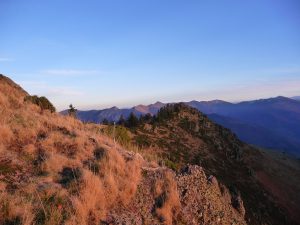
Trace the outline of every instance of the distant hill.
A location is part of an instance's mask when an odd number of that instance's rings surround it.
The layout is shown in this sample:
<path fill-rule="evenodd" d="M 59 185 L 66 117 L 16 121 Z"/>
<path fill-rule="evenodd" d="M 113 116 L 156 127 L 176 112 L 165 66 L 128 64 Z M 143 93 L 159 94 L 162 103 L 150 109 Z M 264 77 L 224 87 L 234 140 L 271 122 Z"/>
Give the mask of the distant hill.
<path fill-rule="evenodd" d="M 232 130 L 242 141 L 265 148 L 274 149 L 287 152 L 295 155 L 300 156 L 300 101 L 280 96 L 273 98 L 256 100 L 237 103 L 232 103 L 220 100 L 206 101 L 193 101 L 184 103 L 195 108 L 204 113 L 215 122 L 223 126 Z M 102 110 L 78 111 L 78 118 L 85 122 L 101 123 L 105 119 L 112 121 L 118 121 L 122 114 L 125 118 L 132 112 L 138 116 L 149 113 L 154 116 L 160 108 L 167 104 L 159 102 L 147 106 L 141 105 L 128 109 L 120 109 L 116 107 Z"/>
<path fill-rule="evenodd" d="M 293 97 L 292 98 L 292 99 L 300 101 L 300 96 L 295 96 Z"/>

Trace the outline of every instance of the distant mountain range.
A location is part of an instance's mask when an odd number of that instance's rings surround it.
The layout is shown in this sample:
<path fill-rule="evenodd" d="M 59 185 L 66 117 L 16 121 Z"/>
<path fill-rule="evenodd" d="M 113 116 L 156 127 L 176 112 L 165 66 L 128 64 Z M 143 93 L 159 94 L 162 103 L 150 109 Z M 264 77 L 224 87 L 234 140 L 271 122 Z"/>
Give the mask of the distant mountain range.
<path fill-rule="evenodd" d="M 129 109 L 119 109 L 118 107 L 114 107 L 106 109 L 100 110 L 92 110 L 84 111 L 78 110 L 77 113 L 77 117 L 81 120 L 85 122 L 89 122 L 100 123 L 105 119 L 109 121 L 118 121 L 122 115 L 126 118 L 131 114 L 129 113 L 133 113 L 137 116 L 146 115 L 144 114 L 150 113 L 151 115 L 155 115 L 159 110 L 161 108 L 166 105 L 166 104 L 159 102 L 154 103 L 156 104 L 151 104 L 147 106 L 145 105 L 140 105 L 133 107 Z M 66 114 L 68 110 L 65 110 L 60 113 L 65 114 Z"/>
<path fill-rule="evenodd" d="M 227 102 L 217 101 L 205 103 L 206 102 L 195 102 L 191 105 L 209 116 L 208 117 L 217 123 L 232 130 L 241 140 L 251 144 L 267 148 L 282 150 L 295 155 L 300 155 L 300 101 L 299 101 L 284 97 L 275 97 L 277 98 L 263 99 L 254 101 L 250 101 L 233 104 Z"/>
<path fill-rule="evenodd" d="M 292 99 L 297 100 L 299 100 L 300 102 L 300 96 L 295 96 L 293 97 L 292 98 Z"/>
<path fill-rule="evenodd" d="M 195 108 L 204 113 L 215 122 L 223 126 L 232 130 L 243 141 L 247 143 L 262 147 L 284 151 L 288 153 L 300 156 L 300 104 L 299 97 L 289 98 L 280 96 L 273 98 L 256 100 L 237 103 L 232 103 L 220 100 L 206 101 L 193 101 L 184 103 Z M 147 105 L 139 105 L 129 109 L 120 109 L 116 107 L 100 110 L 78 111 L 77 115 L 79 119 L 85 122 L 90 122 L 99 123 L 106 119 L 110 121 L 118 121 L 122 114 L 126 119 L 132 112 L 138 116 L 149 113 L 154 116 L 162 106 L 167 105 L 157 101 L 155 104 Z M 66 111 L 61 112 L 66 114 Z"/>

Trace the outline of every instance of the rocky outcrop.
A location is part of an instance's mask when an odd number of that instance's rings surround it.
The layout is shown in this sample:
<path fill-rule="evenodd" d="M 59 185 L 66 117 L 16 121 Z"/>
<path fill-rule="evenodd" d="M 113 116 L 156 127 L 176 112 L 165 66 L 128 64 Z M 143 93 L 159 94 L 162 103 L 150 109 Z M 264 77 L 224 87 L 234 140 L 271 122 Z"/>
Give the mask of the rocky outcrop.
<path fill-rule="evenodd" d="M 247 224 L 244 220 L 245 211 L 242 200 L 238 210 L 233 207 L 232 197 L 229 191 L 224 185 L 220 185 L 215 177 L 211 177 L 207 178 L 202 168 L 198 166 L 188 166 L 184 171 L 177 176 L 178 188 L 180 193 L 180 197 L 182 205 L 182 211 L 186 220 L 190 222 L 189 224 Z"/>
<path fill-rule="evenodd" d="M 240 210 L 234 208 L 231 195 L 226 187 L 219 184 L 216 178 L 208 179 L 203 169 L 199 166 L 193 166 L 189 165 L 183 170 L 176 174 L 172 171 L 166 168 L 143 168 L 143 178 L 138 188 L 137 194 L 131 203 L 125 207 L 120 207 L 111 211 L 108 215 L 106 221 L 103 221 L 104 224 L 188 224 L 194 225 L 203 224 L 231 224 L 246 224 L 244 217 L 244 208 L 241 201 Z M 157 189 L 161 189 L 159 194 L 157 194 Z"/>

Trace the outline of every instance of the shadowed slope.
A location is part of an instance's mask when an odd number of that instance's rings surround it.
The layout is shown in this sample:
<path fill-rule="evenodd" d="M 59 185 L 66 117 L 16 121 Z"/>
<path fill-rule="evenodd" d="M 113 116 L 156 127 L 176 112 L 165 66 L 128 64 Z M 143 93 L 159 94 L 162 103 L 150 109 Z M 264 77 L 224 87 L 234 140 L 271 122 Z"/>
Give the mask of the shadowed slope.
<path fill-rule="evenodd" d="M 135 142 L 141 146 L 148 146 L 152 154 L 157 154 L 167 166 L 176 170 L 188 163 L 198 164 L 203 167 L 207 174 L 212 174 L 218 178 L 231 189 L 233 195 L 240 193 L 244 202 L 248 222 L 252 224 L 291 224 L 290 217 L 297 221 L 298 217 L 300 199 L 299 190 L 300 184 L 298 180 L 300 176 L 299 161 L 282 156 L 274 158 L 270 153 L 264 152 L 247 145 L 242 142 L 229 130 L 210 121 L 208 117 L 193 108 L 189 107 L 184 104 L 176 104 L 163 107 L 158 115 L 149 122 L 143 123 L 133 130 L 134 138 Z M 284 190 L 285 188 L 289 190 L 288 195 L 274 190 Z M 289 163 L 297 166 L 291 168 Z M 276 174 L 283 174 L 277 178 Z M 286 214 L 289 218 L 286 222 Z M 281 198 L 285 195 L 285 199 Z"/>

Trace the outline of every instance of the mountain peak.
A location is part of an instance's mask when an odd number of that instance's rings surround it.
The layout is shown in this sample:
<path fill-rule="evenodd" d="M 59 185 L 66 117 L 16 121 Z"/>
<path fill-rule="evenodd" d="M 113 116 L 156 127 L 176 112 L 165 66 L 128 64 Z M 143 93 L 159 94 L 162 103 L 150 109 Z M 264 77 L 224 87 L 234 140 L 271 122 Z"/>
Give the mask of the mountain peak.
<path fill-rule="evenodd" d="M 292 99 L 284 96 L 276 96 L 278 97 L 270 98 L 268 99 L 270 100 L 290 100 Z M 267 98 L 266 100 L 268 100 Z"/>
<path fill-rule="evenodd" d="M 141 105 L 138 105 L 132 108 L 134 109 L 134 110 L 139 112 L 142 113 L 147 114 L 149 111 L 149 107 L 145 105 L 139 104 Z"/>
<path fill-rule="evenodd" d="M 115 106 L 112 107 L 107 110 L 115 110 L 113 111 L 119 110 L 119 108 Z"/>
<path fill-rule="evenodd" d="M 155 102 L 154 104 L 150 104 L 149 107 L 163 107 L 165 104 L 159 101 Z"/>

